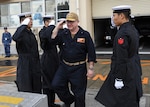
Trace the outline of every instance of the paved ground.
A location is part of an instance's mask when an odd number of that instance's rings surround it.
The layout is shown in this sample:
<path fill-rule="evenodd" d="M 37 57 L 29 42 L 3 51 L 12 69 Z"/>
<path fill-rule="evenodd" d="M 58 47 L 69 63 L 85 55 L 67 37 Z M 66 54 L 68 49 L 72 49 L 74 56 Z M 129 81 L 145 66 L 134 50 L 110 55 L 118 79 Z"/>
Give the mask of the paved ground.
<path fill-rule="evenodd" d="M 95 64 L 95 77 L 91 79 L 88 80 L 87 90 L 86 97 L 86 107 L 105 107 L 101 105 L 101 104 L 94 100 L 94 98 L 103 82 L 106 78 L 107 75 L 109 71 L 110 63 L 110 59 L 103 59 L 101 58 L 96 60 L 98 60 L 98 62 L 99 63 Z M 16 93 L 17 89 L 15 83 L 13 81 L 15 80 L 16 72 L 16 68 L 17 58 L 18 57 L 14 56 L 10 58 L 5 58 L 2 56 L 0 56 L 0 91 L 2 90 L 15 91 Z M 141 60 L 143 73 L 142 79 L 144 95 L 141 99 L 140 103 L 140 107 L 150 107 L 150 72 L 150 60 Z M 56 103 L 62 104 L 58 98 L 56 99 Z M 72 103 L 72 107 L 74 107 L 73 105 Z"/>
<path fill-rule="evenodd" d="M 86 97 L 86 107 L 105 107 L 99 103 L 94 99 L 96 94 L 97 94 L 97 93 L 99 89 L 92 89 L 88 88 L 87 90 Z M 17 89 L 15 84 L 13 83 L 15 82 L 1 81 L 0 82 L 0 91 L 4 91 L 8 90 L 8 92 L 17 92 Z M 141 99 L 140 103 L 140 107 L 150 107 L 150 95 L 148 94 L 144 94 L 144 95 Z M 64 104 L 58 99 L 58 96 L 56 99 L 56 103 L 60 104 Z M 71 107 L 75 107 L 73 105 L 73 103 Z"/>

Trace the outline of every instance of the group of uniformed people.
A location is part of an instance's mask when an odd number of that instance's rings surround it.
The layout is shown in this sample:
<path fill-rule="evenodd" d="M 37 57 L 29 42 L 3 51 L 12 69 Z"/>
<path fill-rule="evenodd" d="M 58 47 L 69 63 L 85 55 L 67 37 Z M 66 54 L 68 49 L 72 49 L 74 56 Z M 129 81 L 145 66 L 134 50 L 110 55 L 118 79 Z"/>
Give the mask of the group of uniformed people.
<path fill-rule="evenodd" d="M 85 107 L 85 96 L 87 81 L 87 75 L 89 78 L 94 76 L 94 64 L 96 61 L 96 56 L 95 51 L 94 44 L 90 35 L 90 34 L 79 26 L 78 25 L 79 22 L 77 14 L 70 12 L 66 17 L 65 23 L 66 23 L 68 28 L 63 28 L 64 20 L 61 21 L 55 26 L 53 22 L 52 17 L 48 16 L 43 17 L 44 27 L 40 30 L 39 34 L 40 40 L 40 45 L 43 50 L 43 54 L 42 54 L 41 58 L 39 57 L 38 46 L 35 36 L 31 30 L 32 25 L 32 21 L 31 14 L 27 13 L 20 15 L 20 20 L 21 26 L 17 28 L 17 29 L 13 36 L 13 39 L 16 43 L 16 47 L 18 54 L 17 75 L 16 82 L 18 89 L 18 91 L 29 92 L 43 93 L 47 95 L 48 99 L 48 107 L 60 107 L 60 105 L 55 104 L 55 92 L 58 96 L 64 103 L 63 107 L 69 107 L 75 101 L 75 107 Z M 59 54 L 57 50 L 57 44 L 60 49 Z M 87 68 L 86 62 L 90 63 L 87 71 Z M 73 94 L 69 91 L 71 90 L 73 92 Z M 70 88 L 69 85 L 72 87 Z"/>
<path fill-rule="evenodd" d="M 92 78 L 94 75 L 94 63 L 96 63 L 96 56 L 95 51 L 94 44 L 90 35 L 88 31 L 85 30 L 79 26 L 78 14 L 71 12 L 67 14 L 65 21 L 63 20 L 54 25 L 52 17 L 47 16 L 43 17 L 44 24 L 43 28 L 39 32 L 40 41 L 40 45 L 43 50 L 43 53 L 40 60 L 38 49 L 38 45 L 35 36 L 31 31 L 32 23 L 32 19 L 30 14 L 24 14 L 20 15 L 20 20 L 21 26 L 17 28 L 16 32 L 13 36 L 13 39 L 16 43 L 16 47 L 18 54 L 17 74 L 16 83 L 19 91 L 28 92 L 43 93 L 48 96 L 48 107 L 60 107 L 60 105 L 55 104 L 55 92 L 60 99 L 60 100 L 64 102 L 63 107 L 71 107 L 71 105 L 74 101 L 74 107 L 86 107 L 85 102 L 85 97 L 87 82 L 87 77 Z M 119 28 L 115 36 L 114 40 L 111 70 L 106 80 L 100 89 L 95 99 L 107 107 L 139 107 L 139 100 L 142 95 L 141 74 L 142 74 L 141 70 L 140 59 L 138 55 L 138 40 L 139 36 L 134 26 L 129 22 L 130 10 L 130 6 L 120 6 L 113 8 L 113 20 L 115 25 Z M 63 24 L 67 24 L 67 28 L 63 28 Z M 58 53 L 57 46 L 60 48 Z M 85 63 L 88 62 L 88 64 Z"/>

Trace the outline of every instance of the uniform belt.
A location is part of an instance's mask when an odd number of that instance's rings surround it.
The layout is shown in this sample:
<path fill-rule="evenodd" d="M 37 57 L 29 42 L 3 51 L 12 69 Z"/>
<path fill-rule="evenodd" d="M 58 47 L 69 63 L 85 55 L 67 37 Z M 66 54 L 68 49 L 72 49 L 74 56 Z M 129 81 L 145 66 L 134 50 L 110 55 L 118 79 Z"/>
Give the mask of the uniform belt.
<path fill-rule="evenodd" d="M 87 61 L 82 61 L 71 63 L 64 60 L 63 61 L 66 65 L 73 66 L 83 64 Z"/>

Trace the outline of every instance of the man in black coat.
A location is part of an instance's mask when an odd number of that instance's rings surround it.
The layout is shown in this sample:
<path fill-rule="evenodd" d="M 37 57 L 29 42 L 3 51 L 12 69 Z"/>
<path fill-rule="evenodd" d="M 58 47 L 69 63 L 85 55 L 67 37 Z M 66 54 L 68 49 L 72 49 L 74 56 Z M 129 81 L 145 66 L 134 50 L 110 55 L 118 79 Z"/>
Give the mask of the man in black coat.
<path fill-rule="evenodd" d="M 110 73 L 109 73 L 107 78 L 97 94 L 96 99 L 98 101 L 107 107 L 139 107 L 139 102 L 142 95 L 142 87 L 141 76 L 142 74 L 140 60 L 138 53 L 139 41 L 139 35 L 137 31 L 130 21 L 130 12 L 131 14 L 130 6 L 126 5 L 121 5 L 123 6 L 119 6 L 113 7 L 113 21 L 115 25 L 119 28 L 116 35 L 115 35 L 113 47 L 113 54 L 111 60 L 112 60 Z"/>
<path fill-rule="evenodd" d="M 50 38 L 52 37 L 50 37 L 53 30 L 55 26 L 54 25 L 53 20 L 54 22 L 53 17 L 55 16 L 46 15 L 43 17 L 44 25 L 42 29 L 41 29 L 39 33 L 40 41 L 41 48 L 43 49 L 43 53 L 41 57 L 42 76 L 43 78 L 43 93 L 47 95 L 48 99 L 48 106 L 51 107 L 60 107 L 60 105 L 54 104 L 55 100 L 55 93 L 53 89 L 51 87 L 51 83 L 52 81 L 59 64 L 59 60 L 56 46 L 52 41 L 51 43 Z"/>
<path fill-rule="evenodd" d="M 38 46 L 37 41 L 34 34 L 33 34 L 31 30 L 32 24 L 32 22 L 31 13 L 23 13 L 21 14 L 20 15 L 20 20 L 21 26 L 17 28 L 17 29 L 13 36 L 13 39 L 16 43 L 16 47 L 18 55 L 17 71 L 17 75 L 16 82 L 18 89 L 18 91 L 26 92 L 41 93 L 41 76 L 40 61 L 39 57 Z"/>

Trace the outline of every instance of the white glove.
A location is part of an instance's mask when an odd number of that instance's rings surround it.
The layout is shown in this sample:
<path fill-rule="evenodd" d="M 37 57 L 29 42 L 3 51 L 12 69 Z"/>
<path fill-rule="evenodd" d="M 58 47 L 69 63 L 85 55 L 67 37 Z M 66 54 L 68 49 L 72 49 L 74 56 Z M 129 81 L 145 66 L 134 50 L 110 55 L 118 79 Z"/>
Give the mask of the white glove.
<path fill-rule="evenodd" d="M 116 89 L 121 89 L 124 85 L 123 81 L 121 80 L 123 79 L 120 79 L 116 78 L 115 80 L 115 84 L 114 85 Z"/>
<path fill-rule="evenodd" d="M 63 24 L 63 28 L 68 28 L 67 25 L 68 24 Z"/>
<path fill-rule="evenodd" d="M 49 23 L 49 27 L 51 25 L 55 25 L 55 21 L 54 20 L 50 20 L 52 21 Z"/>
<path fill-rule="evenodd" d="M 21 24 L 22 25 L 28 25 L 30 21 L 30 18 L 25 18 Z"/>

